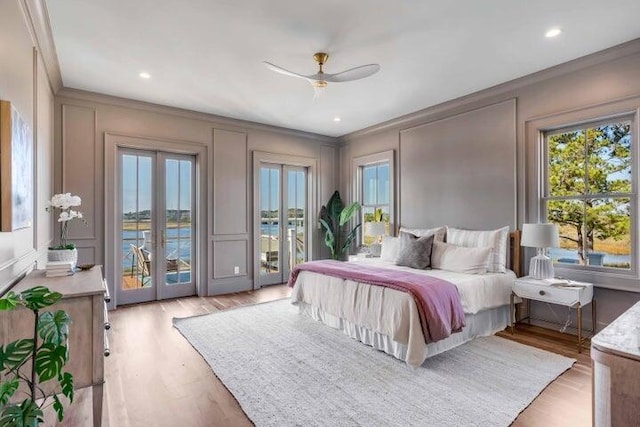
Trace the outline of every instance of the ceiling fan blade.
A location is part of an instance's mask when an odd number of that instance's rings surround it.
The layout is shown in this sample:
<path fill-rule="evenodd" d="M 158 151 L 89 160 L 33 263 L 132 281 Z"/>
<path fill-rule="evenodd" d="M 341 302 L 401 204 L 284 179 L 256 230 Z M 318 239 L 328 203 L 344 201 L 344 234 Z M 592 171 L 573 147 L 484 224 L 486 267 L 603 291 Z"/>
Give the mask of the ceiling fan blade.
<path fill-rule="evenodd" d="M 304 79 L 309 80 L 309 77 L 287 70 L 274 64 L 270 63 L 266 61 L 263 61 L 263 62 L 267 68 L 275 72 L 285 75 Z"/>
<path fill-rule="evenodd" d="M 332 74 L 324 74 L 324 80 L 328 82 L 343 82 L 361 79 L 369 76 L 378 72 L 380 68 L 380 64 L 369 64 L 349 69 L 340 73 Z"/>

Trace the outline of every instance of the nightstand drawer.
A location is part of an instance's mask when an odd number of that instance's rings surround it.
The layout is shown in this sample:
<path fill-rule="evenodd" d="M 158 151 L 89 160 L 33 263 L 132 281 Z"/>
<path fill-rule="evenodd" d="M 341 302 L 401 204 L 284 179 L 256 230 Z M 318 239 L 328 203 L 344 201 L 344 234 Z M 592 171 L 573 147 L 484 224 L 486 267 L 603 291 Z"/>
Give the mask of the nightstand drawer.
<path fill-rule="evenodd" d="M 526 281 L 515 281 L 513 291 L 519 297 L 568 306 L 572 306 L 579 302 L 583 305 L 590 303 L 593 295 L 593 288 L 590 286 L 582 288 L 557 287 L 544 284 L 537 284 Z"/>

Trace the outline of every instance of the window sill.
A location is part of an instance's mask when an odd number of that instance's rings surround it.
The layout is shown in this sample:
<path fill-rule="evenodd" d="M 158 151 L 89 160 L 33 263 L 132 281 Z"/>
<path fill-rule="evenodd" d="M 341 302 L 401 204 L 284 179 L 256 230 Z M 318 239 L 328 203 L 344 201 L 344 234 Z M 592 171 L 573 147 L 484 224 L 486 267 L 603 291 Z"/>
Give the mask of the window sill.
<path fill-rule="evenodd" d="M 561 267 L 557 263 L 554 267 L 556 277 L 561 277 L 573 280 L 593 283 L 595 287 L 640 293 L 640 279 L 634 271 L 622 272 L 614 272 Z"/>

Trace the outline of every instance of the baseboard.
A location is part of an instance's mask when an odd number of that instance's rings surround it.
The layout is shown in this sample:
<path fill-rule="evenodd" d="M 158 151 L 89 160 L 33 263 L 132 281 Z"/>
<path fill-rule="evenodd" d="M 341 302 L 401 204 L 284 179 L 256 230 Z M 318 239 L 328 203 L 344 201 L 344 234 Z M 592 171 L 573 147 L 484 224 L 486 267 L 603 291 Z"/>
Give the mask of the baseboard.
<path fill-rule="evenodd" d="M 237 278 L 215 279 L 209 281 L 208 290 L 207 296 L 219 295 L 238 292 L 248 291 L 253 289 L 253 281 L 245 277 L 242 278 Z"/>

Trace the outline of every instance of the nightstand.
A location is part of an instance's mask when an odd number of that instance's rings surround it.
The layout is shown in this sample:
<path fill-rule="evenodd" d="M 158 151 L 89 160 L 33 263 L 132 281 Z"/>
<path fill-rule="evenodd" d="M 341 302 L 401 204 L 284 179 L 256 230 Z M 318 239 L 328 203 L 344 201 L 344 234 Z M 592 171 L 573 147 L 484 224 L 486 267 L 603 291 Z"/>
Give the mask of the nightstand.
<path fill-rule="evenodd" d="M 595 331 L 596 311 L 596 305 L 593 296 L 593 284 L 589 283 L 563 280 L 559 279 L 552 279 L 540 280 L 527 276 L 515 280 L 512 291 L 511 298 L 511 312 L 510 321 L 511 333 L 515 332 L 514 324 L 515 310 L 515 297 L 519 297 L 526 300 L 527 308 L 527 318 L 531 321 L 530 312 L 531 300 L 561 305 L 576 309 L 577 317 L 578 351 L 581 352 L 583 343 L 582 330 L 582 308 L 586 305 L 591 304 L 592 327 L 591 334 Z"/>

